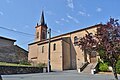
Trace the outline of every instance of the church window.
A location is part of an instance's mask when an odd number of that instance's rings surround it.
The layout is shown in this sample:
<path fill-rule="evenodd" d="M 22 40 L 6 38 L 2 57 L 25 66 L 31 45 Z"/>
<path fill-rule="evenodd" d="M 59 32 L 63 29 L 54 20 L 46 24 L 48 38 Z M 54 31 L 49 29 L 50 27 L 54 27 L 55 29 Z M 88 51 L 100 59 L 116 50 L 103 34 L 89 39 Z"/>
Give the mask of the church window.
<path fill-rule="evenodd" d="M 76 35 L 74 38 L 74 42 L 76 42 L 78 39 Z"/>
<path fill-rule="evenodd" d="M 42 46 L 42 53 L 44 53 L 44 46 Z"/>
<path fill-rule="evenodd" d="M 74 41 L 75 47 L 78 40 L 77 36 L 74 37 Z"/>
<path fill-rule="evenodd" d="M 46 39 L 44 30 L 42 33 L 42 38 L 45 39 Z"/>
<path fill-rule="evenodd" d="M 57 50 L 56 49 L 56 44 L 54 42 L 53 47 L 53 51 Z"/>
<path fill-rule="evenodd" d="M 39 38 L 39 32 L 36 33 L 36 38 Z"/>

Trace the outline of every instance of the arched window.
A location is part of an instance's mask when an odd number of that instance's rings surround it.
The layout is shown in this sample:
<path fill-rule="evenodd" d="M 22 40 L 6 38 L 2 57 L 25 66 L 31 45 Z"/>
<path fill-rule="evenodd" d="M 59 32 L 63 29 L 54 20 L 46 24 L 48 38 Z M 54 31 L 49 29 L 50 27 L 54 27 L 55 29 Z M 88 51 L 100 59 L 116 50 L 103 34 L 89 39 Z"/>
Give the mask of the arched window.
<path fill-rule="evenodd" d="M 44 46 L 42 46 L 42 53 L 44 53 Z"/>
<path fill-rule="evenodd" d="M 46 39 L 46 36 L 44 30 L 42 33 L 42 39 Z"/>
<path fill-rule="evenodd" d="M 76 35 L 74 38 L 74 42 L 77 42 L 78 39 Z"/>
<path fill-rule="evenodd" d="M 39 38 L 39 32 L 36 33 L 36 38 Z"/>
<path fill-rule="evenodd" d="M 54 42 L 53 47 L 53 51 L 57 50 L 56 49 L 56 44 Z"/>
<path fill-rule="evenodd" d="M 78 42 L 78 39 L 76 35 L 74 38 L 74 45 L 76 46 Z"/>

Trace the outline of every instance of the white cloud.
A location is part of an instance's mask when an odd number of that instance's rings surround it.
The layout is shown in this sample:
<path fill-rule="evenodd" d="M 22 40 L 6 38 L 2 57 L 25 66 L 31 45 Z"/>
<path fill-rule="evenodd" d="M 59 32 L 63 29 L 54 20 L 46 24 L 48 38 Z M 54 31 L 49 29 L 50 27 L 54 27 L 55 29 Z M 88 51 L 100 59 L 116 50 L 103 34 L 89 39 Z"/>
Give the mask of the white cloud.
<path fill-rule="evenodd" d="M 16 30 L 18 29 L 14 28 L 11 30 L 18 31 Z"/>
<path fill-rule="evenodd" d="M 0 10 L 0 15 L 4 15 L 5 14 L 1 11 Z"/>
<path fill-rule="evenodd" d="M 74 8 L 73 0 L 67 0 L 67 6 L 72 9 Z"/>
<path fill-rule="evenodd" d="M 61 31 L 59 30 L 56 32 L 61 33 Z"/>
<path fill-rule="evenodd" d="M 60 24 L 60 22 L 59 21 L 55 21 L 55 23 Z"/>
<path fill-rule="evenodd" d="M 73 20 L 77 23 L 78 23 L 80 22 L 76 19 Z"/>
<path fill-rule="evenodd" d="M 45 12 L 49 15 L 54 15 L 56 14 L 51 11 L 47 11 Z"/>
<path fill-rule="evenodd" d="M 68 14 L 67 13 L 67 17 L 70 19 L 73 19 L 73 17 Z"/>
<path fill-rule="evenodd" d="M 88 18 L 90 15 L 91 14 L 87 14 Z"/>
<path fill-rule="evenodd" d="M 72 20 L 76 23 L 78 24 L 80 22 L 75 18 L 73 17 L 68 14 L 67 13 L 67 17 Z"/>
<path fill-rule="evenodd" d="M 62 17 L 60 21 L 69 22 L 69 20 L 63 18 Z"/>
<path fill-rule="evenodd" d="M 83 16 L 87 14 L 85 12 L 79 11 L 79 14 Z"/>
<path fill-rule="evenodd" d="M 88 16 L 89 17 L 91 15 L 83 11 L 79 11 L 78 13 L 82 16 Z"/>
<path fill-rule="evenodd" d="M 96 8 L 98 9 L 95 11 L 100 12 L 102 11 L 102 8 Z"/>
<path fill-rule="evenodd" d="M 63 25 L 63 23 L 67 22 L 68 23 L 70 21 L 64 18 L 62 18 L 60 19 L 55 21 L 56 24 Z"/>

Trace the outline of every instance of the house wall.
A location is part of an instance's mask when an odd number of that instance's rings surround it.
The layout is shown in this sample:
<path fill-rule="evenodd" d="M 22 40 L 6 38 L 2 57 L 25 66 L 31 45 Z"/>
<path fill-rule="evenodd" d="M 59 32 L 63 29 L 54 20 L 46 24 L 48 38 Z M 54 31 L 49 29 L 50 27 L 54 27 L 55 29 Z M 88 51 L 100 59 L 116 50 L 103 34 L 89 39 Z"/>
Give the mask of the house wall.
<path fill-rule="evenodd" d="M 0 38 L 0 46 L 13 46 L 14 45 L 14 41 L 4 39 Z"/>
<path fill-rule="evenodd" d="M 28 56 L 27 52 L 28 53 L 27 51 L 23 49 L 18 46 L 14 45 L 14 43 L 16 40 L 9 39 L 4 37 L 0 37 L 0 61 L 5 62 L 13 62 L 17 63 L 21 60 L 27 60 L 27 54 Z"/>
<path fill-rule="evenodd" d="M 27 51 L 16 45 L 14 45 L 15 53 L 16 53 L 16 57 L 18 62 L 21 61 L 27 61 L 28 59 L 28 51 Z"/>
<path fill-rule="evenodd" d="M 14 49 L 14 41 L 3 38 L 0 38 L 0 61 L 5 62 L 16 62 L 16 57 Z"/>
<path fill-rule="evenodd" d="M 16 55 L 13 44 L 12 46 L 0 46 L 0 61 L 3 62 L 16 62 L 17 60 Z"/>

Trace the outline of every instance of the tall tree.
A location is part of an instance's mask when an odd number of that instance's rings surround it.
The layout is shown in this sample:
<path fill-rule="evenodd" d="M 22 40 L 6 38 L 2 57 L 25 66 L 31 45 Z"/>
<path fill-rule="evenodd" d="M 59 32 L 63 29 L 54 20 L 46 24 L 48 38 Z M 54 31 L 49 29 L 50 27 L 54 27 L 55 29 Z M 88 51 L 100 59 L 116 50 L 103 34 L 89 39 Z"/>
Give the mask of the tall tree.
<path fill-rule="evenodd" d="M 118 77 L 116 71 L 116 64 L 119 58 L 120 54 L 120 26 L 118 22 L 118 19 L 115 20 L 114 18 L 110 18 L 110 21 L 103 25 L 99 27 L 98 27 L 96 31 L 97 31 L 95 35 L 92 34 L 94 33 L 89 33 L 86 29 L 87 34 L 83 37 L 77 40 L 78 41 L 74 43 L 76 44 L 83 50 L 87 50 L 91 52 L 91 51 L 95 50 L 99 53 L 102 49 L 102 56 L 100 52 L 100 55 L 101 59 L 106 60 L 109 62 L 113 70 L 114 75 L 116 80 L 118 80 Z"/>

